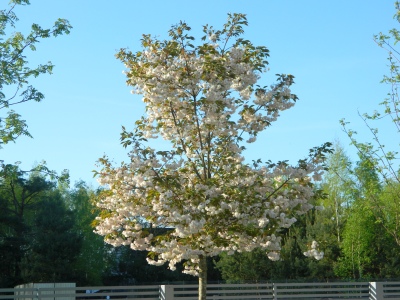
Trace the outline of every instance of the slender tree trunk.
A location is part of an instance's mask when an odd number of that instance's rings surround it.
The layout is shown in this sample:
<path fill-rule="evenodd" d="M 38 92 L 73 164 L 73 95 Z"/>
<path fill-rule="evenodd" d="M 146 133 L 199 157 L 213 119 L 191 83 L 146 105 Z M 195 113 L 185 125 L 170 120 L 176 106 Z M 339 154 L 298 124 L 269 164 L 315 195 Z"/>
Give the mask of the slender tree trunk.
<path fill-rule="evenodd" d="M 339 206 L 340 204 L 338 203 L 337 196 L 335 198 L 335 207 L 336 223 L 337 238 L 339 245 L 341 241 L 340 236 L 339 218 Z"/>
<path fill-rule="evenodd" d="M 206 300 L 207 279 L 207 263 L 206 256 L 201 255 L 199 258 L 199 294 L 198 299 L 201 300 Z"/>

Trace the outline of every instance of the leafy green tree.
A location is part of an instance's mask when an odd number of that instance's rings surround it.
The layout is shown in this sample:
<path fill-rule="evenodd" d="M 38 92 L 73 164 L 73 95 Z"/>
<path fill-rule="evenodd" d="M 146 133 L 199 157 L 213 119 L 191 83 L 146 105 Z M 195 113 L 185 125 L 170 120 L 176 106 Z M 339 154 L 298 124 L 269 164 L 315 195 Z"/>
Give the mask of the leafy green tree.
<path fill-rule="evenodd" d="M 334 277 L 332 263 L 331 259 L 329 259 L 331 249 L 325 246 L 321 246 L 325 251 L 323 259 L 317 261 L 306 257 L 303 253 L 307 250 L 307 245 L 313 238 L 318 239 L 319 237 L 310 233 L 307 229 L 311 224 L 306 225 L 311 221 L 309 216 L 302 216 L 286 233 L 283 237 L 281 253 L 281 260 L 273 262 L 267 258 L 263 252 L 258 249 L 253 250 L 252 252 L 236 253 L 229 255 L 225 253 L 220 254 L 220 259 L 215 265 L 220 271 L 223 279 L 229 282 L 255 282 L 277 280 L 277 281 L 286 280 L 295 281 L 313 279 L 324 280 Z M 309 211 L 308 215 L 312 215 Z"/>
<path fill-rule="evenodd" d="M 168 283 L 182 281 L 193 281 L 193 277 L 186 274 L 182 274 L 183 267 L 182 264 L 177 265 L 177 269 L 173 271 L 169 270 L 167 266 L 158 267 L 153 265 L 149 265 L 146 259 L 148 254 L 146 251 L 137 251 L 133 250 L 128 246 L 121 246 L 116 248 L 109 248 L 108 258 L 108 268 L 104 274 L 103 281 L 104 285 L 128 285 L 136 283 Z"/>
<path fill-rule="evenodd" d="M 328 170 L 325 174 L 320 187 L 324 193 L 315 198 L 316 209 L 299 218 L 287 231 L 283 238 L 280 261 L 271 264 L 261 256 L 259 251 L 254 251 L 250 253 L 238 253 L 231 256 L 223 254 L 217 265 L 225 280 L 234 281 L 287 280 L 302 280 L 311 279 L 326 280 L 339 278 L 344 279 L 374 279 L 396 278 L 400 275 L 399 260 L 396 252 L 398 248 L 396 238 L 399 231 L 397 226 L 398 214 L 399 185 L 393 183 L 387 184 L 382 181 L 375 167 L 366 157 L 360 156 L 360 160 L 353 166 L 346 155 L 341 145 L 336 143 L 334 152 L 329 155 L 327 161 Z M 305 258 L 303 254 L 304 245 L 313 240 L 317 240 L 324 251 L 324 259 L 317 261 Z"/>
<path fill-rule="evenodd" d="M 341 145 L 336 142 L 332 153 L 327 156 L 327 170 L 319 187 L 321 192 L 315 194 L 314 201 L 315 209 L 298 218 L 297 222 L 288 229 L 283 238 L 280 261 L 272 264 L 261 256 L 259 251 L 254 251 L 250 253 L 238 253 L 231 256 L 224 254 L 217 264 L 225 280 L 235 281 L 284 280 L 282 279 L 299 280 L 314 279 L 323 280 L 337 278 L 333 270 L 337 261 L 342 255 L 341 250 L 342 236 L 349 209 L 354 199 L 355 182 L 352 173 L 352 166 Z M 307 259 L 304 255 L 305 247 L 314 240 L 318 241 L 320 248 L 324 250 L 324 259 L 318 261 Z"/>
<path fill-rule="evenodd" d="M 360 160 L 357 164 L 353 172 L 355 174 L 357 187 L 354 196 L 354 200 L 349 210 L 349 214 L 343 235 L 344 239 L 341 245 L 343 254 L 335 267 L 335 273 L 342 277 L 347 278 L 359 279 L 396 277 L 400 275 L 398 271 L 399 265 L 393 255 L 394 249 L 399 248 L 395 239 L 396 235 L 391 235 L 389 230 L 385 227 L 389 224 L 395 224 L 394 220 L 382 221 L 383 214 L 388 214 L 390 209 L 387 205 L 395 200 L 390 195 L 389 199 L 385 198 L 384 187 L 378 172 L 375 167 L 368 158 L 360 155 Z M 391 188 L 391 186 L 386 186 L 386 188 Z M 395 214 L 398 209 L 394 209 Z"/>
<path fill-rule="evenodd" d="M 55 179 L 62 181 L 68 179 L 68 173 L 64 172 L 61 176 L 57 176 L 54 172 L 49 170 L 44 164 L 40 164 L 28 171 L 21 171 L 17 165 L 4 164 L 0 166 L 0 205 L 1 209 L 0 222 L 0 270 L 0 286 L 7 287 L 14 286 L 22 281 L 22 261 L 29 249 L 32 236 L 32 228 L 36 214 L 45 196 L 56 187 L 56 183 Z"/>
<path fill-rule="evenodd" d="M 379 199 L 376 201 L 374 201 L 375 209 L 375 215 L 379 224 L 384 227 L 388 234 L 392 236 L 398 246 L 400 246 L 400 211 L 399 207 L 400 191 L 400 183 L 394 180 L 393 180 L 383 186 L 381 192 Z"/>
<path fill-rule="evenodd" d="M 352 165 L 350 160 L 346 154 L 344 149 L 337 141 L 334 146 L 334 151 L 328 156 L 327 163 L 328 169 L 324 176 L 321 186 L 327 197 L 321 197 L 319 205 L 323 206 L 325 214 L 331 214 L 326 218 L 334 220 L 335 233 L 337 242 L 339 245 L 342 239 L 341 236 L 346 219 L 346 210 L 350 207 L 353 200 L 355 186 L 354 183 L 354 177 L 352 174 Z"/>
<path fill-rule="evenodd" d="M 370 211 L 370 210 L 357 201 L 352 205 L 350 216 L 347 222 L 344 234 L 344 239 L 342 245 L 344 256 L 335 267 L 335 270 L 338 275 L 343 278 L 350 278 L 357 279 L 365 277 L 364 267 L 372 263 L 371 260 L 371 246 L 375 241 L 375 234 L 376 226 L 374 226 L 374 218 Z"/>
<path fill-rule="evenodd" d="M 32 24 L 30 32 L 25 35 L 20 32 L 15 32 L 11 35 L 7 36 L 8 32 L 16 26 L 18 19 L 14 11 L 17 5 L 29 5 L 29 0 L 11 0 L 9 8 L 0 10 L 0 110 L 3 114 L 0 114 L 0 145 L 13 141 L 20 135 L 25 135 L 30 136 L 26 123 L 17 112 L 12 109 L 15 105 L 31 101 L 41 101 L 45 96 L 29 83 L 30 78 L 39 76 L 39 75 L 52 72 L 54 65 L 50 62 L 33 67 L 29 63 L 26 57 L 27 51 L 36 51 L 36 46 L 41 40 L 69 33 L 72 27 L 66 19 L 58 19 L 52 28 L 48 28 L 44 29 L 37 24 Z"/>
<path fill-rule="evenodd" d="M 82 243 L 82 235 L 75 231 L 75 217 L 72 211 L 67 209 L 60 193 L 56 189 L 47 194 L 43 197 L 35 217 L 32 229 L 32 240 L 29 251 L 25 257 L 25 265 L 23 277 L 26 282 L 46 282 L 75 281 L 79 275 L 78 270 L 75 269 L 76 261 L 80 252 Z"/>
<path fill-rule="evenodd" d="M 398 185 L 400 184 L 398 162 L 398 149 L 389 150 L 384 146 L 385 142 L 379 134 L 379 129 L 383 122 L 387 121 L 392 124 L 392 128 L 386 127 L 385 132 L 391 135 L 392 140 L 400 131 L 400 113 L 399 109 L 400 101 L 398 92 L 398 88 L 400 81 L 400 73 L 399 69 L 400 53 L 398 49 L 398 43 L 400 40 L 400 33 L 398 29 L 394 28 L 387 34 L 381 33 L 375 36 L 375 41 L 379 47 L 387 51 L 389 63 L 389 73 L 383 77 L 382 83 L 389 85 L 389 90 L 388 97 L 380 104 L 381 109 L 374 111 L 373 113 L 360 115 L 372 137 L 371 142 L 361 142 L 357 137 L 357 132 L 348 128 L 348 123 L 343 120 L 341 122 L 344 129 L 351 141 L 351 143 L 358 151 L 361 163 L 369 166 L 365 170 L 372 170 L 376 173 L 374 181 L 368 182 L 362 182 L 366 178 L 370 178 L 356 172 L 353 174 L 357 177 L 357 181 L 363 184 L 374 184 L 379 185 L 381 189 L 378 193 L 368 194 L 369 208 L 383 228 L 394 238 L 398 246 L 400 246 L 400 217 L 400 207 L 396 204 L 399 196 L 398 191 Z M 396 13 L 394 17 L 400 23 L 400 3 L 395 1 Z"/>
<path fill-rule="evenodd" d="M 37 176 L 36 171 L 42 167 L 40 166 L 28 172 L 21 171 L 16 165 L 2 165 L 0 172 L 0 204 L 2 207 L 2 213 L 0 219 L 0 246 L 1 252 L 0 259 L 2 260 L 0 264 L 5 269 L 0 274 L 0 284 L 4 286 L 14 285 L 21 280 L 21 262 L 29 246 L 30 234 L 31 225 L 34 217 L 34 213 L 37 209 L 43 195 L 54 187 L 54 183 L 48 181 L 41 176 Z M 31 176 L 26 176 L 31 172 Z"/>
<path fill-rule="evenodd" d="M 341 247 L 343 240 L 343 234 L 350 208 L 354 200 L 354 195 L 356 188 L 352 171 L 352 165 L 343 148 L 337 141 L 334 146 L 334 151 L 328 155 L 327 162 L 328 169 L 324 176 L 320 187 L 323 192 L 316 201 L 317 208 L 320 208 L 307 223 L 305 227 L 307 232 L 306 234 L 319 242 L 321 248 L 324 249 L 324 259 L 318 262 L 308 261 L 309 278 L 330 279 L 337 277 L 333 270 L 336 263 L 342 255 Z"/>
<path fill-rule="evenodd" d="M 82 243 L 80 251 L 75 263 L 75 269 L 78 270 L 81 275 L 76 283 L 82 286 L 89 285 L 103 285 L 102 277 L 106 267 L 106 256 L 108 255 L 104 240 L 99 236 L 93 232 L 93 223 L 99 210 L 94 204 L 93 200 L 96 195 L 97 191 L 90 188 L 82 181 L 75 184 L 74 189 L 63 189 L 63 197 L 68 209 L 73 212 L 75 219 L 74 229 L 76 233 L 82 236 Z"/>
<path fill-rule="evenodd" d="M 222 279 L 228 282 L 258 282 L 270 279 L 272 276 L 272 269 L 280 262 L 273 262 L 266 257 L 264 252 L 258 249 L 256 249 L 251 252 L 240 253 L 236 253 L 229 255 L 226 253 L 221 253 L 218 261 L 216 264 L 217 269 L 221 272 Z"/>
<path fill-rule="evenodd" d="M 285 273 L 278 274 L 282 280 L 286 277 L 297 280 L 301 279 L 326 280 L 334 277 L 332 265 L 339 253 L 339 246 L 337 245 L 335 223 L 332 219 L 331 213 L 325 209 L 321 210 L 320 201 L 326 196 L 322 193 L 319 193 L 314 200 L 315 208 L 299 219 L 298 223 L 294 227 L 289 229 L 289 233 L 288 238 L 282 250 L 287 254 L 282 256 L 282 262 Z M 320 247 L 324 252 L 324 258 L 318 261 L 305 257 L 306 245 L 310 245 L 314 240 L 317 241 Z"/>
<path fill-rule="evenodd" d="M 335 272 L 340 278 L 367 279 L 373 278 L 378 279 L 399 278 L 400 274 L 399 269 L 400 265 L 398 260 L 396 243 L 392 237 L 379 225 L 375 216 L 372 212 L 370 208 L 362 203 L 363 199 L 357 199 L 352 208 L 344 230 L 342 247 L 343 255 L 335 265 Z"/>

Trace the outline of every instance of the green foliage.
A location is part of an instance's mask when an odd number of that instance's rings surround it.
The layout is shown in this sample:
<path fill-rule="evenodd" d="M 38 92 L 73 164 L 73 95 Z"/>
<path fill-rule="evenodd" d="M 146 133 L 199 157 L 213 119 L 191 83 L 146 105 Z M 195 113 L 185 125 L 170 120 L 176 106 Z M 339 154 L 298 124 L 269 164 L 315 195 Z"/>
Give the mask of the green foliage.
<path fill-rule="evenodd" d="M 272 269 L 277 262 L 273 262 L 267 258 L 266 253 L 259 249 L 257 249 L 251 252 L 237 253 L 230 255 L 226 253 L 222 253 L 219 258 L 219 260 L 216 264 L 217 269 L 221 272 L 222 278 L 229 283 L 232 282 L 237 282 L 246 281 L 255 282 L 265 280 L 271 278 Z"/>
<path fill-rule="evenodd" d="M 382 83 L 389 85 L 389 92 L 386 99 L 380 104 L 381 109 L 371 113 L 359 114 L 372 138 L 370 142 L 360 142 L 355 131 L 348 128 L 349 122 L 341 120 L 343 128 L 358 153 L 359 161 L 352 173 L 355 186 L 353 204 L 349 211 L 349 218 L 345 227 L 342 248 L 344 254 L 336 266 L 335 272 L 341 277 L 358 278 L 379 277 L 399 277 L 397 255 L 393 256 L 393 252 L 400 246 L 400 209 L 398 204 L 400 180 L 399 176 L 398 153 L 397 149 L 389 150 L 385 148 L 384 142 L 379 134 L 382 121 L 389 120 L 393 128 L 385 128 L 386 133 L 393 129 L 392 140 L 400 131 L 399 106 L 400 102 L 398 88 L 400 82 L 399 63 L 400 53 L 398 49 L 398 43 L 400 39 L 399 31 L 394 27 L 388 34 L 380 33 L 373 38 L 378 46 L 387 51 L 389 66 L 388 74 L 383 77 Z M 396 10 L 395 19 L 400 23 L 400 4 L 396 1 L 395 6 Z"/>
<path fill-rule="evenodd" d="M 390 184 L 393 180 L 399 182 L 397 158 L 398 153 L 396 149 L 392 151 L 386 149 L 379 135 L 379 121 L 386 119 L 390 121 L 393 126 L 394 134 L 400 133 L 400 120 L 399 109 L 400 101 L 398 91 L 398 86 L 400 82 L 399 64 L 400 53 L 397 49 L 397 44 L 400 39 L 399 31 L 395 28 L 390 30 L 388 35 L 380 33 L 374 37 L 375 41 L 379 47 L 387 51 L 389 64 L 389 74 L 384 76 L 382 83 L 389 85 L 389 92 L 386 99 L 381 103 L 381 109 L 371 113 L 359 114 L 364 122 L 366 128 L 371 134 L 371 142 L 360 142 L 357 138 L 357 132 L 348 128 L 349 123 L 344 120 L 340 121 L 352 144 L 358 152 L 359 157 L 363 164 L 368 164 L 369 169 L 373 168 L 382 184 Z M 395 4 L 396 10 L 395 19 L 400 22 L 399 16 L 400 14 L 400 5 L 397 1 Z M 373 122 L 377 123 L 376 127 L 372 126 Z M 385 130 L 388 131 L 387 127 Z"/>
<path fill-rule="evenodd" d="M 281 252 L 281 260 L 276 262 L 269 260 L 264 251 L 257 249 L 251 252 L 243 253 L 236 253 L 232 255 L 222 254 L 216 266 L 221 273 L 222 278 L 229 282 L 252 282 L 269 281 L 273 280 L 277 281 L 288 280 L 294 281 L 311 279 L 324 281 L 328 278 L 335 278 L 332 265 L 337 258 L 340 252 L 336 239 L 334 226 L 325 225 L 330 222 L 330 218 L 322 211 L 311 210 L 307 214 L 298 217 L 298 221 L 289 228 L 284 234 Z M 313 259 L 307 258 L 304 254 L 312 240 L 318 240 L 325 251 L 324 258 L 318 261 Z"/>
<path fill-rule="evenodd" d="M 51 62 L 41 64 L 36 67 L 30 66 L 26 56 L 27 51 L 36 51 L 36 45 L 42 40 L 48 38 L 70 33 L 71 26 L 67 20 L 63 19 L 59 19 L 54 23 L 53 27 L 44 29 L 37 24 L 32 24 L 30 32 L 25 35 L 20 32 L 15 32 L 9 36 L 6 35 L 8 31 L 15 28 L 18 19 L 14 11 L 17 5 L 29 5 L 29 1 L 25 0 L 12 0 L 8 9 L 0 10 L 0 110 L 5 113 L 0 116 L 0 146 L 16 140 L 17 137 L 21 135 L 31 136 L 27 129 L 27 125 L 20 115 L 10 108 L 18 104 L 33 101 L 40 102 L 44 97 L 44 95 L 28 83 L 30 79 L 46 73 L 51 74 L 54 66 Z"/>
<path fill-rule="evenodd" d="M 105 244 L 101 236 L 97 235 L 93 232 L 94 219 L 98 212 L 98 208 L 93 205 L 93 198 L 97 196 L 98 191 L 90 189 L 84 182 L 77 183 L 74 188 L 69 189 L 66 173 L 60 176 L 51 171 L 44 165 L 39 165 L 29 171 L 21 171 L 17 165 L 2 165 L 0 181 L 0 287 L 12 287 L 18 284 L 29 282 L 54 281 L 74 281 L 80 286 L 89 286 L 109 284 L 116 285 L 123 283 L 188 281 L 191 277 L 180 272 L 184 266 L 179 265 L 177 270 L 173 272 L 168 270 L 166 266 L 162 268 L 148 265 L 146 259 L 147 252 L 134 251 L 125 246 L 116 249 Z M 161 230 L 166 229 L 154 229 L 154 234 Z M 211 278 L 220 279 L 213 274 Z"/>
<path fill-rule="evenodd" d="M 359 199 L 353 206 L 343 234 L 344 239 L 342 245 L 343 257 L 341 257 L 335 265 L 335 272 L 340 278 L 363 279 L 380 278 L 378 279 L 389 278 L 397 278 L 400 276 L 399 267 L 400 267 L 396 252 L 396 243 L 393 239 L 378 222 L 368 205 L 362 203 L 363 199 Z"/>
<path fill-rule="evenodd" d="M 59 191 L 53 191 L 44 197 L 36 214 L 32 228 L 32 233 L 30 245 L 30 249 L 25 257 L 23 264 L 24 270 L 23 278 L 25 282 L 50 282 L 71 281 L 75 282 L 80 273 L 74 267 L 81 249 L 82 241 L 82 235 L 74 230 L 75 222 L 73 212 L 67 209 Z"/>
<path fill-rule="evenodd" d="M 392 236 L 396 242 L 399 247 L 400 245 L 400 214 L 399 203 L 398 199 L 400 199 L 400 183 L 396 181 L 392 181 L 383 187 L 379 198 L 375 205 L 376 217 L 379 224 L 384 227 L 388 234 Z"/>
<path fill-rule="evenodd" d="M 106 285 L 128 285 L 140 283 L 140 284 L 161 283 L 181 282 L 184 281 L 188 282 L 193 281 L 193 277 L 182 273 L 183 266 L 181 264 L 177 266 L 177 270 L 173 271 L 169 270 L 167 266 L 157 266 L 149 265 L 146 259 L 149 254 L 145 251 L 134 251 L 128 246 L 123 246 L 115 248 L 108 246 L 107 267 L 103 275 L 103 283 Z"/>
<path fill-rule="evenodd" d="M 0 171 L 0 204 L 1 208 L 0 227 L 0 270 L 0 286 L 13 286 L 22 281 L 22 270 L 21 263 L 29 248 L 29 243 L 31 235 L 31 231 L 34 218 L 43 196 L 49 191 L 54 188 L 55 183 L 47 180 L 40 174 L 39 170 L 47 167 L 39 165 L 28 172 L 21 171 L 17 165 L 2 165 Z"/>
<path fill-rule="evenodd" d="M 368 157 L 362 156 L 360 160 L 352 171 L 355 189 L 353 196 L 353 202 L 347 213 L 348 217 L 343 234 L 343 241 L 341 245 L 343 255 L 335 265 L 335 273 L 342 278 L 362 279 L 377 278 L 391 278 L 400 276 L 398 261 L 393 256 L 394 249 L 398 248 L 398 244 L 396 240 L 398 234 L 396 229 L 390 226 L 397 226 L 397 221 L 394 217 L 398 214 L 397 201 L 398 197 L 392 197 L 396 194 L 384 192 L 390 190 L 395 193 L 392 189 L 393 186 L 381 181 L 378 171 L 375 166 Z"/>
<path fill-rule="evenodd" d="M 374 166 L 365 158 L 353 165 L 349 160 L 340 144 L 336 143 L 334 152 L 330 154 L 327 161 L 328 170 L 320 187 L 324 191 L 315 198 L 316 207 L 322 206 L 323 210 L 315 209 L 298 218 L 298 220 L 285 234 L 281 252 L 282 260 L 274 263 L 269 262 L 262 251 L 255 251 L 248 253 L 235 254 L 231 256 L 223 254 L 217 265 L 222 274 L 223 279 L 230 281 L 300 280 L 375 279 L 396 278 L 400 276 L 399 260 L 396 252 L 398 248 L 396 240 L 398 213 L 399 185 L 382 183 Z M 323 260 L 318 261 L 307 259 L 303 254 L 306 248 L 306 244 L 313 240 L 318 241 L 321 249 L 325 251 Z"/>
<path fill-rule="evenodd" d="M 93 286 L 95 285 L 103 285 L 102 278 L 106 268 L 105 258 L 107 255 L 107 249 L 102 238 L 93 232 L 93 222 L 98 210 L 93 203 L 93 199 L 97 192 L 91 189 L 83 182 L 78 182 L 72 190 L 66 190 L 64 194 L 64 200 L 69 208 L 73 212 L 75 219 L 74 230 L 83 237 L 81 247 L 74 266 L 79 271 L 80 277 L 76 279 L 80 286 L 89 285 Z"/>

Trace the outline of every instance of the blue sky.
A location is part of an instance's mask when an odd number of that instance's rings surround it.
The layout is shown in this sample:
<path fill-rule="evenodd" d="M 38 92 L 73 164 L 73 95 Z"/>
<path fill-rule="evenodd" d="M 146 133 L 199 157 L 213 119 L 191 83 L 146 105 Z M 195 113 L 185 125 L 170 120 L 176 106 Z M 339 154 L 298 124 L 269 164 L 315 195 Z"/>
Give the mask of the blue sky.
<path fill-rule="evenodd" d="M 293 92 L 299 96 L 299 102 L 288 111 L 283 112 L 279 120 L 263 133 L 257 142 L 251 145 L 246 152 L 246 159 L 287 160 L 293 163 L 307 155 L 309 149 L 328 141 L 339 140 L 348 150 L 349 155 L 354 157 L 354 151 L 348 147 L 349 142 L 338 123 L 344 117 L 365 141 L 370 139 L 357 113 L 372 112 L 385 97 L 390 88 L 379 83 L 387 70 L 387 54 L 374 43 L 373 35 L 381 32 L 386 32 L 397 25 L 393 18 L 395 12 L 393 0 L 342 0 L 332 1 L 310 0 L 247 0 L 160 1 L 104 0 L 91 1 L 71 0 L 66 1 L 32 0 L 30 6 L 18 7 L 15 11 L 19 18 L 16 30 L 28 33 L 30 24 L 37 23 L 44 27 L 50 26 L 56 18 L 67 18 L 74 27 L 70 35 L 46 40 L 39 44 L 36 52 L 28 53 L 27 58 L 33 65 L 50 61 L 55 64 L 54 74 L 42 76 L 30 82 L 46 96 L 44 102 L 22 104 L 13 108 L 26 120 L 33 139 L 22 137 L 14 144 L 5 145 L 0 151 L 0 158 L 7 163 L 21 162 L 22 169 L 28 169 L 36 162 L 45 160 L 50 169 L 60 172 L 64 169 L 69 169 L 72 183 L 80 179 L 97 186 L 92 171 L 98 158 L 106 154 L 118 163 L 127 160 L 126 150 L 118 143 L 122 125 L 132 129 L 134 123 L 144 112 L 140 97 L 130 94 L 123 74 L 124 66 L 113 57 L 118 49 L 128 47 L 133 51 L 140 51 L 140 39 L 143 32 L 166 38 L 169 27 L 183 19 L 192 27 L 194 35 L 199 36 L 203 24 L 210 24 L 217 28 L 224 24 L 228 12 L 246 13 L 249 23 L 244 36 L 256 45 L 266 45 L 270 51 L 270 71 L 262 77 L 260 84 L 265 85 L 273 84 L 276 73 L 290 73 L 296 77 Z M 390 147 L 393 143 L 390 124 L 382 124 L 380 132 Z M 6 8 L 4 0 L 0 9 Z"/>

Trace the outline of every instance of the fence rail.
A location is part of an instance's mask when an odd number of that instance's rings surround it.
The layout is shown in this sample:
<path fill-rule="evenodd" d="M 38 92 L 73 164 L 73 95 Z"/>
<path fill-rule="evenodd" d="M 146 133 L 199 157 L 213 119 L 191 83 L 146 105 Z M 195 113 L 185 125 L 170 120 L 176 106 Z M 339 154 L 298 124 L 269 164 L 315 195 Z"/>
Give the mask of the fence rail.
<path fill-rule="evenodd" d="M 214 300 L 321 300 L 341 299 L 400 300 L 400 282 L 359 282 L 355 283 L 345 282 L 335 282 L 331 283 L 276 283 L 254 284 L 207 284 L 207 299 Z M 0 289 L 0 300 L 93 300 L 108 299 L 115 300 L 119 299 L 124 300 L 130 299 L 139 300 L 198 300 L 198 286 L 194 284 L 184 285 L 108 286 L 75 287 L 75 284 L 28 284 L 11 289 Z"/>

